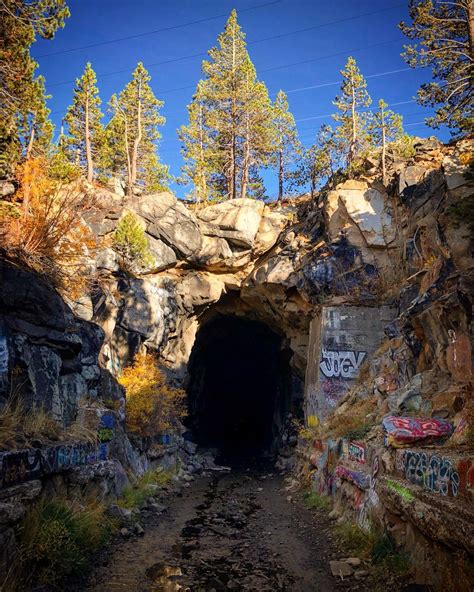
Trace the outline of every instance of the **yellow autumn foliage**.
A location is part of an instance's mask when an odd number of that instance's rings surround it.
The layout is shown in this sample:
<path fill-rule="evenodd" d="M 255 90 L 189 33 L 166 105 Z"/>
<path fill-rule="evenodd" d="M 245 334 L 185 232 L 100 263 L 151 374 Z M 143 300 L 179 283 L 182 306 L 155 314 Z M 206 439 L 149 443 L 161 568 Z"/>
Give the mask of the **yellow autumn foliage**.
<path fill-rule="evenodd" d="M 126 391 L 126 427 L 132 433 L 146 437 L 152 437 L 171 429 L 176 421 L 186 415 L 185 408 L 185 392 L 181 389 L 171 386 L 157 364 L 157 360 L 152 354 L 138 353 L 135 358 L 132 365 L 124 369 L 119 381 Z"/>

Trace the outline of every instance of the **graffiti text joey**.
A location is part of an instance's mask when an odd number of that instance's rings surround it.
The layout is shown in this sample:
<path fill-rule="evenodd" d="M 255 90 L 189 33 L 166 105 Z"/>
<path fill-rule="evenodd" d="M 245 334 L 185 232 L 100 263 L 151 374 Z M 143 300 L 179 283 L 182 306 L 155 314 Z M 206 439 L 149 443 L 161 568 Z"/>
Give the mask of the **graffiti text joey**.
<path fill-rule="evenodd" d="M 366 357 L 366 352 L 362 351 L 353 351 L 351 350 L 337 351 L 322 349 L 321 355 L 320 368 L 321 372 L 328 378 L 332 378 L 334 377 L 346 379 L 353 379 L 356 377 L 361 365 Z"/>

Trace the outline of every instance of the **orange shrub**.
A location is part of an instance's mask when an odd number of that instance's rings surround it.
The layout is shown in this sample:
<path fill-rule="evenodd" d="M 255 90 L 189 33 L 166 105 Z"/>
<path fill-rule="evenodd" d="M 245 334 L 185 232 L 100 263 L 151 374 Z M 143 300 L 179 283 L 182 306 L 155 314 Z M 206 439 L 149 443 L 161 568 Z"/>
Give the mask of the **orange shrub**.
<path fill-rule="evenodd" d="M 152 437 L 172 428 L 175 422 L 186 415 L 184 404 L 185 392 L 181 389 L 175 388 L 169 385 L 163 372 L 159 369 L 156 359 L 152 354 L 138 353 L 132 365 L 124 369 L 119 381 L 126 390 L 126 424 L 129 431 L 138 435 Z"/>
<path fill-rule="evenodd" d="M 94 205 L 94 198 L 78 185 L 65 188 L 50 178 L 48 171 L 48 162 L 43 158 L 31 158 L 17 168 L 19 189 L 15 195 L 16 206 L 0 218 L 0 247 L 6 256 L 47 276 L 57 287 L 66 288 L 70 285 L 77 283 L 78 269 L 81 265 L 81 260 L 95 245 L 95 239 L 80 217 Z"/>

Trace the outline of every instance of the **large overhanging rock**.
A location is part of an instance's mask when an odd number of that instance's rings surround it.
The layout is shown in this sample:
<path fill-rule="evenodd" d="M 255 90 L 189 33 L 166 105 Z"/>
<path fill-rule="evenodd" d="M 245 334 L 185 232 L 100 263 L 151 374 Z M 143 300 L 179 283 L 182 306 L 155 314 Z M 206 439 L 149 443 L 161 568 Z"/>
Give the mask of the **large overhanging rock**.
<path fill-rule="evenodd" d="M 253 247 L 253 253 L 256 255 L 260 255 L 270 250 L 276 243 L 281 233 L 289 219 L 288 213 L 281 211 L 273 211 L 267 206 L 265 206 Z"/>
<path fill-rule="evenodd" d="M 232 249 L 227 241 L 223 238 L 203 235 L 201 249 L 189 258 L 190 262 L 200 267 L 215 271 L 230 271 L 244 267 L 251 261 L 251 249 Z"/>
<path fill-rule="evenodd" d="M 262 201 L 244 198 L 237 198 L 205 208 L 199 211 L 197 215 L 200 222 L 203 234 L 225 239 L 236 246 L 251 249 L 253 246 L 258 231 L 265 206 Z"/>
<path fill-rule="evenodd" d="M 180 255 L 187 258 L 201 249 L 202 238 L 198 223 L 193 213 L 187 209 L 185 205 L 177 200 L 174 196 L 167 192 L 163 192 L 142 197 L 133 202 L 132 207 L 147 223 L 146 231 L 153 237 L 162 240 L 169 245 Z"/>
<path fill-rule="evenodd" d="M 325 210 L 328 222 L 328 233 L 331 240 L 335 240 L 341 233 L 345 233 L 350 243 L 358 247 L 386 247 L 393 243 L 395 238 L 395 229 L 388 208 L 388 196 L 377 189 L 368 185 L 365 181 L 349 180 L 337 186 L 335 190 L 329 192 L 326 199 Z"/>

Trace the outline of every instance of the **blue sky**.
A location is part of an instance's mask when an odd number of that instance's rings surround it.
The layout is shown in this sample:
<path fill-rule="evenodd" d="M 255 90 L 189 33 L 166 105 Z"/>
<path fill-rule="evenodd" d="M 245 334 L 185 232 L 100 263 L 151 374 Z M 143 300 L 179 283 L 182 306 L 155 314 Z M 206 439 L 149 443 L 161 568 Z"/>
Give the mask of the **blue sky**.
<path fill-rule="evenodd" d="M 406 39 L 398 29 L 398 21 L 408 18 L 407 1 L 387 0 L 233 0 L 69 0 L 71 16 L 53 41 L 38 40 L 31 52 L 40 64 L 39 72 L 45 76 L 47 91 L 53 96 L 49 103 L 58 132 L 61 119 L 71 101 L 74 79 L 81 74 L 87 61 L 91 62 L 98 76 L 98 84 L 104 108 L 111 95 L 124 87 L 138 61 L 142 61 L 152 77 L 151 84 L 157 97 L 166 102 L 162 112 L 167 119 L 159 152 L 163 162 L 170 164 L 172 174 L 179 175 L 181 159 L 176 129 L 187 120 L 187 107 L 201 74 L 201 62 L 207 52 L 215 43 L 232 8 L 237 8 L 239 22 L 246 34 L 249 52 L 259 76 L 266 84 L 273 100 L 280 87 L 286 92 L 304 145 L 310 145 L 320 125 L 331 122 L 332 102 L 339 89 L 340 73 L 349 55 L 355 57 L 362 72 L 367 77 L 368 89 L 375 104 L 382 97 L 403 115 L 407 132 L 421 136 L 436 135 L 446 140 L 450 135 L 446 130 L 434 131 L 424 125 L 422 120 L 431 112 L 412 101 L 421 82 L 429 80 L 430 70 L 409 70 L 399 53 Z M 265 175 L 269 196 L 276 195 L 276 175 L 269 171 Z M 178 196 L 184 196 L 186 187 L 172 186 Z M 97 45 L 123 37 L 128 39 Z M 147 33 L 168 27 L 166 31 Z"/>

